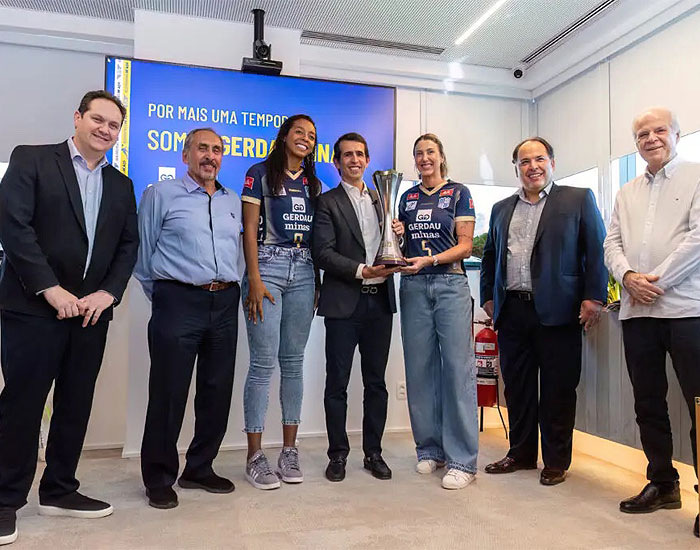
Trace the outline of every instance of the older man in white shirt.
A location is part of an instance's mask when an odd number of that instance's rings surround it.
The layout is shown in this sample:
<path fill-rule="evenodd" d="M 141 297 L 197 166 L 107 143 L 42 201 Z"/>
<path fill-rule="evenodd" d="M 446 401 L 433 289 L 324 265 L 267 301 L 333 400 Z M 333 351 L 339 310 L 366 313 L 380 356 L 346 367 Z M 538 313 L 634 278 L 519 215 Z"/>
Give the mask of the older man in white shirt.
<path fill-rule="evenodd" d="M 620 315 L 627 364 L 635 399 L 635 410 L 643 448 L 648 460 L 647 477 L 650 481 L 639 494 L 620 503 L 620 510 L 629 513 L 646 513 L 661 508 L 681 508 L 678 472 L 672 464 L 673 443 L 666 400 L 667 386 L 665 363 L 669 353 L 691 415 L 692 425 L 691 436 L 694 460 L 696 466 L 694 396 L 700 395 L 700 370 L 697 365 L 700 355 L 700 164 L 683 161 L 676 156 L 676 145 L 681 133 L 675 116 L 668 109 L 652 108 L 635 117 L 633 128 L 637 149 L 647 164 L 646 172 L 625 185 L 618 194 L 605 246 L 605 263 L 623 287 Z M 698 536 L 698 518 L 693 531 Z"/>

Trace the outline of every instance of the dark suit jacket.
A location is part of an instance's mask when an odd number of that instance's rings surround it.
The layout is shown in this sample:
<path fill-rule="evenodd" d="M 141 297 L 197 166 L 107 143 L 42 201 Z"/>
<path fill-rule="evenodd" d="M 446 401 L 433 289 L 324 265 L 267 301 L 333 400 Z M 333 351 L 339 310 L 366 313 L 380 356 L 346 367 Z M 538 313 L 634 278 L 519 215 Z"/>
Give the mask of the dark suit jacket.
<path fill-rule="evenodd" d="M 341 183 L 337 187 L 322 194 L 318 199 L 315 211 L 312 238 L 312 254 L 315 266 L 324 271 L 318 307 L 318 315 L 333 318 L 348 318 L 353 314 L 361 294 L 362 280 L 355 277 L 359 265 L 366 262 L 366 253 L 359 223 L 351 202 Z M 396 305 L 393 275 L 387 278 L 390 307 L 392 312 L 396 312 Z M 382 215 L 376 191 L 369 188 L 381 226 Z"/>
<path fill-rule="evenodd" d="M 0 309 L 41 316 L 55 316 L 56 312 L 38 292 L 58 284 L 79 298 L 98 290 L 105 290 L 120 301 L 137 258 L 138 236 L 135 196 L 131 180 L 109 165 L 102 168 L 103 189 L 90 265 L 83 280 L 88 244 L 80 192 L 67 143 L 33 146 L 18 146 L 12 153 L 7 171 L 0 184 L 0 239 L 6 255 L 0 275 Z M 107 320 L 112 318 L 112 307 L 101 315 Z"/>
<path fill-rule="evenodd" d="M 605 237 L 605 229 L 591 190 L 553 184 L 543 210 L 537 230 L 530 264 L 535 306 L 540 321 L 543 325 L 552 326 L 577 323 L 581 301 L 587 299 L 606 302 L 608 273 L 603 262 L 603 241 Z M 509 226 L 519 196 L 514 195 L 496 203 L 492 210 L 488 235 L 482 259 L 480 284 L 482 305 L 489 300 L 494 300 L 494 324 L 498 326 L 498 320 L 506 295 L 507 273 L 506 267 Z"/>

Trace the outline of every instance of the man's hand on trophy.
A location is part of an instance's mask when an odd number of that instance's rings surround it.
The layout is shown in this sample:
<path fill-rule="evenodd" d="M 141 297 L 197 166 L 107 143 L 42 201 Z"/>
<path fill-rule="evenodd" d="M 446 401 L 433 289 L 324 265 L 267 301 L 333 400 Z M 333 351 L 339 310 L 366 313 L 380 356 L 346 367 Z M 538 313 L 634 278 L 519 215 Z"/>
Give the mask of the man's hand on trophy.
<path fill-rule="evenodd" d="M 393 219 L 392 222 L 392 229 L 395 234 L 398 238 L 402 238 L 405 232 L 405 230 L 404 223 L 399 221 L 398 219 Z"/>
<path fill-rule="evenodd" d="M 400 266 L 386 266 L 382 265 L 378 266 L 373 266 L 365 265 L 362 271 L 362 275 L 363 279 L 371 279 L 379 277 L 387 277 L 392 275 L 400 270 Z"/>

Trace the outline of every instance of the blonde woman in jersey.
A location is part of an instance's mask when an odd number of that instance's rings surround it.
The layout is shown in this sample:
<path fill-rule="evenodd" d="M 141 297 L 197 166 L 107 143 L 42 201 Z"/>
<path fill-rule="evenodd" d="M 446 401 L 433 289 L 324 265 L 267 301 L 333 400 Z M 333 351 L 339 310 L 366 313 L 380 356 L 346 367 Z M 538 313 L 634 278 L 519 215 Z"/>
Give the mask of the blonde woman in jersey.
<path fill-rule="evenodd" d="M 478 446 L 478 426 L 475 369 L 471 331 L 472 304 L 469 286 L 462 260 L 470 256 L 475 220 L 473 201 L 466 186 L 447 179 L 447 166 L 442 142 L 433 134 L 424 134 L 415 141 L 413 151 L 415 163 L 422 182 L 405 192 L 399 202 L 399 220 L 404 226 L 405 253 L 409 266 L 402 269 L 400 289 L 401 321 L 409 410 L 418 459 L 416 469 L 419 474 L 430 474 L 439 468 L 447 467 L 441 485 L 446 489 L 460 489 L 466 487 L 475 477 Z"/>

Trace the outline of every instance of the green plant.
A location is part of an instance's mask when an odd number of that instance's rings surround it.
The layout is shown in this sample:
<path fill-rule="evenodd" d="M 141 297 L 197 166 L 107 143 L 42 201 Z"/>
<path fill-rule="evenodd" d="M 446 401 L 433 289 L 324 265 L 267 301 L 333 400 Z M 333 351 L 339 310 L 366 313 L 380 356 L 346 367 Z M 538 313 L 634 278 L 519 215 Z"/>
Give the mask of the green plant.
<path fill-rule="evenodd" d="M 482 234 L 477 236 L 473 238 L 472 252 L 472 256 L 480 258 L 484 257 L 483 256 L 483 251 L 485 243 L 486 243 L 487 233 Z"/>

